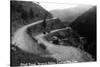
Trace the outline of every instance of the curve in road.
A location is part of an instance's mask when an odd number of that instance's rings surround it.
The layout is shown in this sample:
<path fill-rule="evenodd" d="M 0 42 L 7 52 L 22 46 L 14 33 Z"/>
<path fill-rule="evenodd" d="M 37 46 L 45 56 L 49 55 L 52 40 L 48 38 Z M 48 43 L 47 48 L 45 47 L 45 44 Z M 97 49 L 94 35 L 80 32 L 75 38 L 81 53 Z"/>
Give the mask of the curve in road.
<path fill-rule="evenodd" d="M 12 44 L 16 44 L 16 46 L 17 46 L 21 49 L 27 52 L 34 53 L 34 54 L 38 54 L 42 55 L 43 53 L 43 56 L 48 57 L 49 56 L 54 58 L 58 60 L 59 61 L 84 61 L 84 60 L 83 56 L 87 58 L 91 59 L 91 56 L 87 55 L 89 56 L 84 56 L 82 52 L 78 49 L 73 47 L 68 46 L 64 47 L 66 46 L 58 46 L 54 44 L 48 42 L 44 37 L 46 35 L 40 34 L 36 35 L 38 36 L 33 37 L 41 43 L 45 45 L 46 46 L 46 50 L 43 50 L 38 44 L 38 43 L 33 40 L 32 37 L 29 36 L 27 32 L 28 27 L 30 27 L 40 23 L 44 21 L 41 21 L 43 20 L 39 21 L 26 25 L 19 29 L 15 32 L 13 37 Z M 52 20 L 57 18 L 51 18 L 53 19 L 47 19 L 46 21 Z"/>

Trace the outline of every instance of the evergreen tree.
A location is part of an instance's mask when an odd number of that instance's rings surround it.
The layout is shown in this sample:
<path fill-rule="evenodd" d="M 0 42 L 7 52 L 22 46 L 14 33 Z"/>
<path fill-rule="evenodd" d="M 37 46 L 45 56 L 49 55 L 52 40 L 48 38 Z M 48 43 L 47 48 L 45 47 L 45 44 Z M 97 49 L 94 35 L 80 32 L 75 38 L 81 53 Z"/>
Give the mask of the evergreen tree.
<path fill-rule="evenodd" d="M 29 14 L 31 19 L 34 18 L 34 13 L 32 9 L 31 7 L 30 12 Z"/>

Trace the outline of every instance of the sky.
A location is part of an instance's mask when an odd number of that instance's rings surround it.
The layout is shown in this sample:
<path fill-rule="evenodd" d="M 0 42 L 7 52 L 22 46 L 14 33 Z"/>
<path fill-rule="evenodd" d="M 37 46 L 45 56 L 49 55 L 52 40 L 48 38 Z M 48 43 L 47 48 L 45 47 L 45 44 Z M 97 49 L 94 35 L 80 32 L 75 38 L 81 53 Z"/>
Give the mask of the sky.
<path fill-rule="evenodd" d="M 92 5 L 96 5 L 97 4 L 97 0 L 22 0 L 24 1 L 28 1 L 39 2 L 39 6 L 40 5 L 44 8 L 49 11 L 56 9 L 65 9 L 78 6 L 80 4 Z"/>

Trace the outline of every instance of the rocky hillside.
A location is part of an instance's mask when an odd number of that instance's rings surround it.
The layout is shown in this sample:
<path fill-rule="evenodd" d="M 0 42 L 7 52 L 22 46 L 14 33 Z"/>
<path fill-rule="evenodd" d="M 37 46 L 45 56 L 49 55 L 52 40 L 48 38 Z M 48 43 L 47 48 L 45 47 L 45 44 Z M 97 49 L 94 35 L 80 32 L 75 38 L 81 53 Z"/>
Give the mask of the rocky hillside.
<path fill-rule="evenodd" d="M 11 30 L 12 35 L 11 33 L 12 36 L 13 32 L 14 32 L 19 28 L 25 25 L 33 22 L 38 20 L 43 19 L 45 13 L 46 15 L 47 13 L 47 18 L 51 18 L 53 16 L 43 8 L 37 4 L 30 1 L 25 2 L 27 1 L 10 1 L 10 8 L 11 6 L 10 10 L 11 14 L 10 12 L 11 27 L 12 27 Z"/>

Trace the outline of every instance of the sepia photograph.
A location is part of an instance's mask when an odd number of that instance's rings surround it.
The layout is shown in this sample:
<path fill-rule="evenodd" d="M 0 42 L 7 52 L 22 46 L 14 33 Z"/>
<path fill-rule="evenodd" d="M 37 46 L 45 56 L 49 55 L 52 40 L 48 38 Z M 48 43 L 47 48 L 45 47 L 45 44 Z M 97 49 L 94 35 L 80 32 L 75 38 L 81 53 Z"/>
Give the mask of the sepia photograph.
<path fill-rule="evenodd" d="M 85 2 L 83 3 L 84 0 L 80 0 L 80 2 L 77 2 L 77 0 L 76 1 L 76 3 L 72 2 L 71 2 L 68 0 L 61 0 L 57 1 L 45 0 L 10 0 L 10 66 L 32 66 L 45 65 L 64 64 L 82 63 L 91 62 L 96 62 L 97 60 L 97 17 L 97 6 L 95 3 Z"/>

